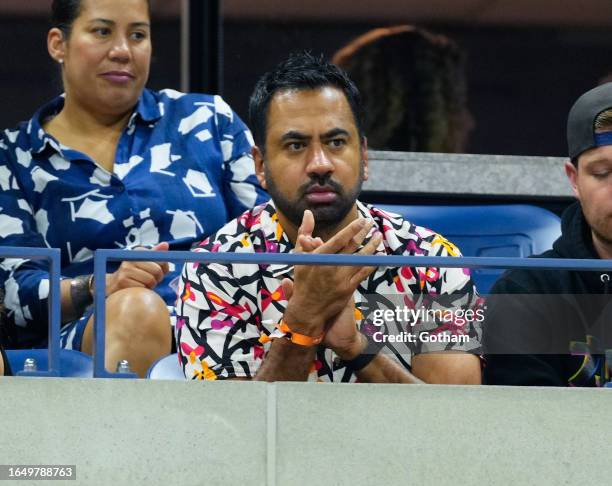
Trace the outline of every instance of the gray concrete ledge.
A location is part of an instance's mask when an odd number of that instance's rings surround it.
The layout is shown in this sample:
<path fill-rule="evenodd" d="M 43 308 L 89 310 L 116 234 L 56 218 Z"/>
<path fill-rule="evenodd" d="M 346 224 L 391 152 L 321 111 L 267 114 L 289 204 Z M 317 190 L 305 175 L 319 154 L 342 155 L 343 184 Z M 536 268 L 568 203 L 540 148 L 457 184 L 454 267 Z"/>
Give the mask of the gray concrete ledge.
<path fill-rule="evenodd" d="M 606 416 L 612 407 L 612 390 L 436 386 L 316 384 L 288 383 L 283 384 L 17 378 L 0 378 L 0 408 L 3 418 L 0 439 L 0 464 L 76 464 L 78 481 L 61 481 L 51 484 L 126 485 L 321 485 L 509 485 L 608 484 L 612 473 L 609 443 L 612 426 Z M 39 484 L 20 480 L 9 484 Z"/>
<path fill-rule="evenodd" d="M 370 178 L 364 185 L 363 190 L 396 193 L 469 194 L 516 196 L 573 196 L 563 168 L 566 159 L 554 157 L 446 154 L 370 151 Z"/>

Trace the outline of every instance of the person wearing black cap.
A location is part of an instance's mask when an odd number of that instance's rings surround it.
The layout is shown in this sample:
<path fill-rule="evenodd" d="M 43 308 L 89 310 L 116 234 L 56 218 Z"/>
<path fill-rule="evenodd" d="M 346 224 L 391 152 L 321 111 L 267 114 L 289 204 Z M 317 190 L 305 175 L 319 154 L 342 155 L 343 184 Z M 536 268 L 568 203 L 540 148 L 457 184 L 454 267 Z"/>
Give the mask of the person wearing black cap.
<path fill-rule="evenodd" d="M 488 303 L 483 337 L 486 362 L 483 373 L 483 381 L 488 384 L 507 385 L 573 386 L 601 386 L 610 381 L 610 357 L 606 361 L 606 350 L 612 349 L 612 323 L 611 272 L 539 270 L 509 270 L 495 283 Z M 544 258 L 612 259 L 612 83 L 607 83 L 585 93 L 575 102 L 568 115 L 567 134 L 570 162 L 565 163 L 565 170 L 577 200 L 562 215 L 562 234 L 550 250 L 538 256 Z"/>

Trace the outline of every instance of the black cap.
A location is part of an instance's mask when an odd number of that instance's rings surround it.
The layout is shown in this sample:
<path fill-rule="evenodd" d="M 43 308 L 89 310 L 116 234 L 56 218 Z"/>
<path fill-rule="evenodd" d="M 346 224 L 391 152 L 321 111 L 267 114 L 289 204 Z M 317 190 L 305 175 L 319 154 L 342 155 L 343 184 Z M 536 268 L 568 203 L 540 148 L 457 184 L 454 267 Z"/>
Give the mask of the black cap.
<path fill-rule="evenodd" d="M 569 157 L 573 160 L 585 151 L 599 145 L 595 142 L 594 124 L 595 120 L 600 113 L 612 108 L 612 82 L 602 85 L 590 90 L 579 97 L 570 110 L 567 123 L 567 134 Z"/>

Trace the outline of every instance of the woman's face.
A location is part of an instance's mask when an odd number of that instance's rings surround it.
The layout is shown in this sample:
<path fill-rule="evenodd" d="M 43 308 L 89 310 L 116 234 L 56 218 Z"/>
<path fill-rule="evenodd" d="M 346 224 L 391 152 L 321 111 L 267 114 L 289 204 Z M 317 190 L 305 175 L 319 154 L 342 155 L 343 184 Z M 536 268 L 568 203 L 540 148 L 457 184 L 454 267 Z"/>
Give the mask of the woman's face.
<path fill-rule="evenodd" d="M 82 0 L 82 8 L 79 17 L 74 21 L 69 38 L 62 41 L 57 45 L 63 50 L 63 79 L 67 102 L 76 102 L 90 112 L 103 115 L 119 115 L 131 110 L 137 102 L 148 79 L 151 54 L 150 21 L 147 0 Z"/>

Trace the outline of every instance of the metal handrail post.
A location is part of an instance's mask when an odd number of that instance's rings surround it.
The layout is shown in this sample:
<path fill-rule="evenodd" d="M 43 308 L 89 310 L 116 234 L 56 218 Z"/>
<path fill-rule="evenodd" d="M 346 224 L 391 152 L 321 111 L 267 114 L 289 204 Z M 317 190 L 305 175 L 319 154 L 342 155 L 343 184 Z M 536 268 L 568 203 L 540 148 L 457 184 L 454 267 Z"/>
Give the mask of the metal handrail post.
<path fill-rule="evenodd" d="M 55 248 L 18 247 L 0 246 L 0 258 L 20 258 L 34 260 L 47 260 L 50 264 L 49 274 L 48 315 L 48 365 L 47 370 L 27 371 L 29 372 L 17 371 L 14 374 L 21 376 L 39 376 L 56 377 L 60 376 L 60 338 L 61 316 L 60 290 L 61 268 L 61 253 L 59 249 Z"/>

